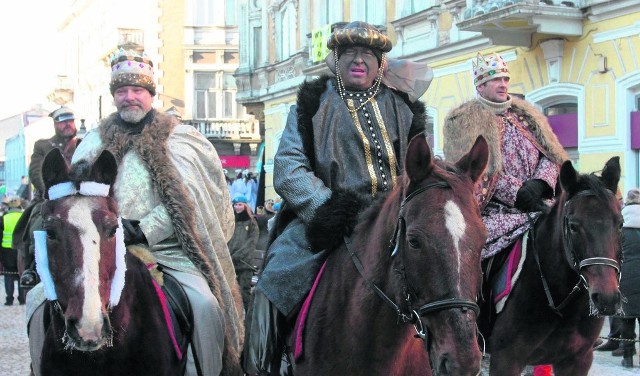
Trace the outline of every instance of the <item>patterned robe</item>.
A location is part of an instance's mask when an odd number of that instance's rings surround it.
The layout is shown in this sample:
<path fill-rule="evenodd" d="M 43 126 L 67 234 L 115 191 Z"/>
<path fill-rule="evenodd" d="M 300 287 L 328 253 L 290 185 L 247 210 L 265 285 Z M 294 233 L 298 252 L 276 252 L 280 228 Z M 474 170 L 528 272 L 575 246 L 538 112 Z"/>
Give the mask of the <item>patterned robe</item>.
<path fill-rule="evenodd" d="M 524 101 L 514 98 L 505 103 L 492 103 L 481 98 L 466 103 L 452 111 L 445 120 L 444 134 L 445 144 L 444 150 L 446 159 L 455 160 L 468 151 L 478 135 L 483 135 L 488 141 L 490 148 L 490 158 L 488 170 L 477 189 L 477 195 L 482 211 L 483 220 L 489 235 L 482 253 L 482 259 L 489 258 L 512 244 L 531 227 L 532 221 L 539 216 L 541 212 L 525 213 L 514 207 L 517 192 L 524 182 L 531 179 L 542 179 L 554 190 L 556 186 L 560 163 L 568 158 L 544 116 L 535 107 Z"/>

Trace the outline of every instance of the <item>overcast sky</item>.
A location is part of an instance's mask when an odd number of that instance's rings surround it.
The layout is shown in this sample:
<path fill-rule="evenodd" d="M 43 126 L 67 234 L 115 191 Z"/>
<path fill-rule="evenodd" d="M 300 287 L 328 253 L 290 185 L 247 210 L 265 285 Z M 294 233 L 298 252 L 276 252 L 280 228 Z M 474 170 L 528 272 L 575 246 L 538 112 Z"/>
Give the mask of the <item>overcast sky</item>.
<path fill-rule="evenodd" d="M 56 28 L 59 24 L 60 18 L 67 10 L 60 7 L 67 1 L 49 0 L 21 0 L 19 1 L 3 1 L 0 7 L 0 47 L 3 51 L 0 55 L 0 119 L 19 113 L 30 108 L 35 104 L 45 104 L 47 95 L 55 82 L 57 69 L 61 60 L 56 58 L 57 40 L 57 32 Z"/>

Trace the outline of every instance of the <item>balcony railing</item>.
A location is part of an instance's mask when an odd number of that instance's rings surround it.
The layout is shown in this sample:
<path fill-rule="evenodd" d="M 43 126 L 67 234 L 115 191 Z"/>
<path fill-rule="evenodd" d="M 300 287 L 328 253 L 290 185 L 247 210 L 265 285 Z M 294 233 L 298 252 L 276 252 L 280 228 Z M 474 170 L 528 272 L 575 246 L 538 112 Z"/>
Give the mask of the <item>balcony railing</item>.
<path fill-rule="evenodd" d="M 464 13 L 464 20 L 457 24 L 460 30 L 481 32 L 485 36 L 491 39 L 495 45 L 530 46 L 532 39 L 532 34 L 540 34 L 553 37 L 578 36 L 582 35 L 583 14 L 580 8 L 582 0 L 474 0 Z"/>
<path fill-rule="evenodd" d="M 197 120 L 183 120 L 184 123 L 192 125 L 201 133 L 210 139 L 224 139 L 236 141 L 259 141 L 261 140 L 258 120 L 219 119 L 209 120 Z"/>

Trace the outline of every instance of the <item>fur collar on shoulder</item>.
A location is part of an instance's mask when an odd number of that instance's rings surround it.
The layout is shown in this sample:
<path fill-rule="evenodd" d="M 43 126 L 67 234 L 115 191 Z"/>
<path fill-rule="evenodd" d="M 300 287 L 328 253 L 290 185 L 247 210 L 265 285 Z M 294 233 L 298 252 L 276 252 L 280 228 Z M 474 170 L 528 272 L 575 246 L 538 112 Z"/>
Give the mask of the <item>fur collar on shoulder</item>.
<path fill-rule="evenodd" d="M 478 100 L 471 100 L 452 110 L 445 119 L 445 127 L 444 150 L 446 158 L 455 161 L 462 157 L 472 146 L 478 135 L 482 134 L 488 143 L 490 151 L 490 159 L 487 173 L 492 175 L 502 170 L 503 163 L 500 148 L 501 136 L 499 132 L 499 127 L 495 124 L 496 116 Z M 531 130 L 535 138 L 546 152 L 547 157 L 559 165 L 569 157 L 553 132 L 545 116 L 534 106 L 528 102 L 514 97 L 512 101 L 512 108 L 516 114 L 522 117 L 524 121 Z"/>

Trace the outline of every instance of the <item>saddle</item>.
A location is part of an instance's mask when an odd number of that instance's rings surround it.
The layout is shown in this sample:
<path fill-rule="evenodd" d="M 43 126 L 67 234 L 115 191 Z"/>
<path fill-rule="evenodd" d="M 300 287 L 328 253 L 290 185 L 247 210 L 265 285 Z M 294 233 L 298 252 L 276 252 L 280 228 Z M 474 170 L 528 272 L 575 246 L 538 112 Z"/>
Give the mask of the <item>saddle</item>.
<path fill-rule="evenodd" d="M 160 286 L 161 292 L 166 300 L 167 309 L 169 317 L 167 320 L 172 324 L 174 338 L 179 349 L 186 349 L 193 333 L 193 312 L 187 295 L 183 288 L 176 278 L 168 273 L 163 272 L 162 266 L 157 263 L 154 256 L 147 248 L 134 245 L 127 246 L 127 251 L 139 259 L 146 264 L 152 279 Z M 182 360 L 186 361 L 186 354 L 182 353 Z M 162 296 L 158 297 L 162 300 Z M 194 358 L 196 358 L 195 351 Z"/>
<path fill-rule="evenodd" d="M 167 273 L 163 273 L 163 278 L 164 282 L 162 286 L 162 290 L 166 297 L 169 308 L 169 313 L 173 324 L 174 334 L 180 348 L 186 348 L 189 342 L 193 332 L 193 313 L 186 293 L 178 281 L 174 277 Z"/>

